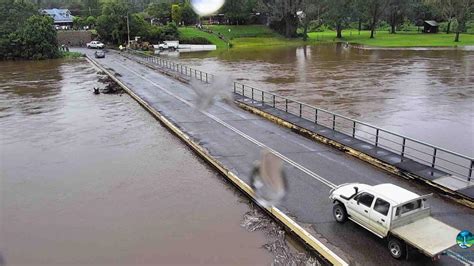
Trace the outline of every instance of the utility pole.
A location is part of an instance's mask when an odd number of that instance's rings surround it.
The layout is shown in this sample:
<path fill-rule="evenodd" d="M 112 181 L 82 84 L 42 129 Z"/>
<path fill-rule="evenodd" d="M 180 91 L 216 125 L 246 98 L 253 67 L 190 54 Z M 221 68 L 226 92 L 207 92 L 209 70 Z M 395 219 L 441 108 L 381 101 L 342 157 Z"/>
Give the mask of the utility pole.
<path fill-rule="evenodd" d="M 129 15 L 127 10 L 127 27 L 128 43 L 127 45 L 129 48 L 130 44 L 130 34 L 129 19 Z"/>

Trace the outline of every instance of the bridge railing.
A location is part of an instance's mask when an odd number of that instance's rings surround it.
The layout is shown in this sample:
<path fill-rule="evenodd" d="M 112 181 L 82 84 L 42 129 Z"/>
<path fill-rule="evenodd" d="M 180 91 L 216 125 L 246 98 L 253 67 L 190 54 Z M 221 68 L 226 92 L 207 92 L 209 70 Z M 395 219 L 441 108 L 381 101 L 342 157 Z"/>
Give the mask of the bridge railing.
<path fill-rule="evenodd" d="M 350 143 L 351 137 L 365 142 L 392 152 L 400 156 L 400 158 L 391 158 L 395 161 L 405 158 L 408 158 L 428 166 L 470 181 L 473 174 L 474 159 L 464 155 L 408 137 L 341 115 L 272 93 L 249 86 L 238 82 L 234 82 L 233 92 L 250 99 L 255 102 L 270 106 L 282 111 L 298 116 L 306 120 L 343 134 L 347 136 L 347 139 L 342 138 L 342 142 L 346 141 Z M 383 156 L 385 151 L 377 151 Z"/>
<path fill-rule="evenodd" d="M 214 79 L 214 75 L 207 73 L 191 67 L 168 60 L 162 58 L 154 55 L 150 55 L 140 51 L 129 49 L 128 48 L 127 52 L 141 57 L 145 60 L 149 62 L 157 65 L 163 68 L 182 74 L 191 78 L 195 78 L 205 83 L 211 83 Z"/>

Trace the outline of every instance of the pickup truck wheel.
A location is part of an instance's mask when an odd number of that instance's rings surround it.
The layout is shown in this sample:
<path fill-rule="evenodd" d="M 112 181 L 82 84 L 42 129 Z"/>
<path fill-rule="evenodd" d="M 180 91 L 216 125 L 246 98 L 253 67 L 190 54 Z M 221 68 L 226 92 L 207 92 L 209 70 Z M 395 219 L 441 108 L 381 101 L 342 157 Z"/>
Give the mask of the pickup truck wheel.
<path fill-rule="evenodd" d="M 400 240 L 395 238 L 390 238 L 388 244 L 388 248 L 392 257 L 399 260 L 400 259 L 404 258 L 406 255 L 406 246 L 404 242 Z"/>
<path fill-rule="evenodd" d="M 333 215 L 336 221 L 340 223 L 343 223 L 347 221 L 347 213 L 345 208 L 343 204 L 340 203 L 336 203 L 333 208 Z"/>

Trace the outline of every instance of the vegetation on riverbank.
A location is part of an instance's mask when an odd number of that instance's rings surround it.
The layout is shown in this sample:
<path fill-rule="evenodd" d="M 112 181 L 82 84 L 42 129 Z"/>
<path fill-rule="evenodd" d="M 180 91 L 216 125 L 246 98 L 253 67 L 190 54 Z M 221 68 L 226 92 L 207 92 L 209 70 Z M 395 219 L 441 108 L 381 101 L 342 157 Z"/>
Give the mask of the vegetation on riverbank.
<path fill-rule="evenodd" d="M 309 44 L 340 42 L 346 42 L 381 47 L 448 47 L 474 45 L 474 34 L 463 34 L 459 42 L 454 42 L 454 33 L 449 34 L 443 33 L 431 34 L 409 31 L 392 34 L 387 31 L 377 31 L 374 38 L 370 38 L 370 31 L 366 30 L 359 33 L 357 29 L 342 31 L 342 38 L 336 38 L 336 31 L 327 30 L 320 32 L 312 32 L 308 33 L 308 39 L 306 42 L 301 39 L 287 39 L 263 25 L 244 25 L 242 26 L 218 25 L 205 26 L 209 32 L 203 31 L 193 27 L 183 27 L 179 29 L 181 35 L 188 37 L 196 37 L 205 38 L 219 48 L 228 48 L 227 41 L 230 42 L 233 48 L 243 48 L 281 46 L 289 46 Z"/>
<path fill-rule="evenodd" d="M 79 52 L 64 51 L 60 51 L 60 57 L 63 58 L 69 59 L 72 58 L 77 58 L 82 57 L 85 55 Z"/>
<path fill-rule="evenodd" d="M 53 19 L 47 16 L 42 16 L 33 4 L 28 2 L 22 2 L 11 0 L 0 1 L 0 60 L 19 59 L 42 59 L 55 58 L 59 56 L 58 46 L 55 29 L 52 27 L 53 23 Z"/>

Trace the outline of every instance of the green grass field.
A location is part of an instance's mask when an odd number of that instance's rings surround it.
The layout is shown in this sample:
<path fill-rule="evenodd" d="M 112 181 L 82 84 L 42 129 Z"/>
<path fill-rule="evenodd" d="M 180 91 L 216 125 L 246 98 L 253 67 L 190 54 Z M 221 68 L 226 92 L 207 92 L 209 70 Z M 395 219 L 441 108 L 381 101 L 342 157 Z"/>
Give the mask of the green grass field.
<path fill-rule="evenodd" d="M 390 34 L 386 31 L 381 31 L 377 32 L 374 39 L 369 39 L 370 31 L 361 31 L 360 36 L 357 30 L 347 30 L 342 32 L 343 38 L 340 40 L 335 38 L 336 33 L 332 31 L 318 32 L 312 32 L 308 34 L 311 41 L 327 42 L 344 41 L 372 46 L 385 47 L 414 47 L 459 46 L 474 45 L 474 34 L 460 34 L 460 42 L 454 42 L 454 34 L 439 33 L 437 34 L 426 34 L 415 32 L 399 32 L 395 34 Z"/>
<path fill-rule="evenodd" d="M 399 32 L 395 34 L 389 34 L 388 31 L 378 31 L 373 39 L 369 39 L 370 31 L 361 31 L 360 36 L 358 31 L 349 29 L 342 32 L 343 38 L 337 40 L 335 31 L 313 32 L 308 34 L 309 38 L 307 42 L 302 41 L 302 39 L 287 39 L 263 25 L 244 25 L 240 26 L 230 25 L 210 25 L 206 27 L 212 30 L 213 34 L 201 31 L 193 27 L 187 27 L 179 28 L 181 35 L 186 38 L 195 37 L 204 37 L 217 46 L 219 49 L 228 47 L 227 43 L 219 38 L 216 34 L 221 34 L 231 43 L 233 48 L 266 48 L 272 46 L 286 46 L 338 42 L 347 42 L 380 47 L 430 47 L 445 46 L 443 47 L 474 45 L 474 34 L 461 34 L 460 38 L 460 42 L 454 42 L 454 34 L 447 34 L 443 33 L 433 34 L 426 34 L 415 32 Z"/>
<path fill-rule="evenodd" d="M 215 35 L 204 32 L 199 30 L 194 27 L 180 27 L 179 30 L 181 37 L 187 38 L 200 37 L 206 38 L 208 40 L 219 48 L 228 48 L 227 43 L 220 39 Z"/>
<path fill-rule="evenodd" d="M 229 25 L 210 25 L 204 27 L 211 29 L 214 34 L 207 33 L 199 30 L 194 27 L 183 27 L 179 29 L 181 36 L 188 38 L 195 37 L 204 37 L 214 44 L 219 48 L 227 48 L 228 46 L 226 42 L 220 39 L 217 35 L 220 34 L 231 43 L 233 48 L 250 48 L 265 47 L 277 45 L 301 45 L 305 43 L 299 39 L 287 39 L 263 25 L 247 25 L 243 26 Z"/>

